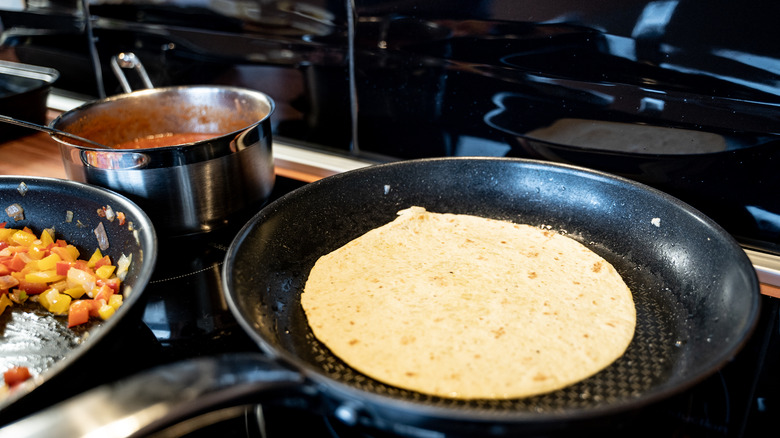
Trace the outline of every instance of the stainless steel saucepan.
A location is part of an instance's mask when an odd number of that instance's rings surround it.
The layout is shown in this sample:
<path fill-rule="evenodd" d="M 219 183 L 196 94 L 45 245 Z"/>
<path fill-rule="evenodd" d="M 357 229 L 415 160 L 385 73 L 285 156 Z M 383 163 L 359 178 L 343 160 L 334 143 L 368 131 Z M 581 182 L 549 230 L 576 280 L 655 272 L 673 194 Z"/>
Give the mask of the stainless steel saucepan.
<path fill-rule="evenodd" d="M 69 179 L 115 190 L 135 201 L 150 217 L 161 236 L 197 234 L 210 231 L 229 223 L 243 212 L 254 209 L 264 201 L 271 192 L 275 179 L 271 139 L 271 118 L 275 105 L 270 97 L 258 91 L 226 86 L 178 86 L 147 89 L 118 95 L 85 104 L 62 114 L 49 125 L 53 128 L 68 132 L 111 146 L 157 135 L 181 135 L 212 134 L 211 138 L 184 144 L 136 149 L 106 150 L 80 145 L 65 138 L 53 137 L 59 142 L 66 172 Z"/>

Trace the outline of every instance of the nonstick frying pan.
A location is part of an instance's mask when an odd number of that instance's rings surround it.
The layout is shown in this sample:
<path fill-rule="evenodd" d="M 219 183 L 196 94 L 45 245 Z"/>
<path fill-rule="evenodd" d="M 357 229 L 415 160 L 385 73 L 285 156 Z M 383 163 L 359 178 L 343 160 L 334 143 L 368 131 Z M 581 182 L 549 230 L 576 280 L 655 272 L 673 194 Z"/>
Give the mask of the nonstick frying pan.
<path fill-rule="evenodd" d="M 124 285 L 124 303 L 108 321 L 94 320 L 84 325 L 68 329 L 66 316 L 55 316 L 34 303 L 27 303 L 23 306 L 15 305 L 0 315 L 0 373 L 13 366 L 27 366 L 34 377 L 0 398 L 0 412 L 4 411 L 37 388 L 44 387 L 55 376 L 60 374 L 96 345 L 135 308 L 150 277 L 155 263 L 157 248 L 155 230 L 146 214 L 126 198 L 111 191 L 61 179 L 23 176 L 0 176 L 0 222 L 7 222 L 6 227 L 20 229 L 28 225 L 37 235 L 45 228 L 55 228 L 55 239 L 63 239 L 79 248 L 82 258 L 87 258 L 100 246 L 94 231 L 102 222 L 109 247 L 101 251 L 116 261 L 123 254 L 133 257 Z M 127 221 L 122 225 L 117 218 L 112 221 L 98 215 L 98 210 L 109 205 L 114 212 L 124 212 Z M 23 217 L 18 220 L 7 216 L 5 209 L 13 203 L 23 207 Z"/>
<path fill-rule="evenodd" d="M 0 432 L 0 437 L 30 435 L 59 420 L 57 431 L 69 436 L 89 431 L 64 421 L 69 413 L 102 405 L 102 412 L 119 411 L 99 424 L 104 432 L 115 431 L 133 422 L 137 427 L 106 436 L 142 434 L 171 421 L 221 404 L 276 401 L 291 397 L 309 400 L 309 407 L 353 426 L 408 436 L 469 435 L 480 436 L 507 435 L 583 424 L 636 410 L 693 386 L 717 370 L 738 352 L 755 327 L 759 305 L 759 287 L 754 269 L 735 240 L 709 218 L 670 196 L 629 180 L 571 166 L 508 158 L 440 158 L 383 164 L 336 175 L 300 188 L 263 208 L 236 236 L 225 258 L 223 284 L 231 310 L 244 328 L 266 354 L 197 359 L 154 370 L 90 392 L 54 408 L 49 413 L 18 422 Z M 308 273 L 318 257 L 393 219 L 397 211 L 414 204 L 432 211 L 474 214 L 548 227 L 578 239 L 614 264 L 634 293 L 638 316 L 636 335 L 624 356 L 600 373 L 560 391 L 522 399 L 461 401 L 432 397 L 387 386 L 351 370 L 314 339 L 298 301 Z"/>

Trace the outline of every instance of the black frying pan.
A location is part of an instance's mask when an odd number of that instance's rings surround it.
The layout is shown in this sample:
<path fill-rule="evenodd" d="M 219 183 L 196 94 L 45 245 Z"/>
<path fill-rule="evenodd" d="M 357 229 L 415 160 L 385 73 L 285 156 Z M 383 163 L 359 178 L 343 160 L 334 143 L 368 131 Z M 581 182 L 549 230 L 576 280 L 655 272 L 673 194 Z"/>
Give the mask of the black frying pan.
<path fill-rule="evenodd" d="M 124 283 L 125 293 L 124 303 L 111 319 L 104 322 L 94 320 L 90 323 L 72 328 L 67 328 L 67 317 L 53 315 L 34 303 L 27 303 L 23 306 L 15 305 L 0 315 L 0 373 L 13 366 L 28 366 L 34 378 L 4 396 L 0 396 L 0 413 L 72 365 L 103 338 L 135 307 L 154 267 L 157 251 L 155 231 L 147 215 L 127 198 L 107 190 L 61 179 L 20 176 L 0 176 L 0 222 L 7 222 L 7 227 L 19 229 L 28 225 L 37 235 L 45 228 L 54 228 L 56 239 L 63 239 L 79 248 L 82 258 L 88 258 L 99 245 L 94 230 L 102 222 L 110 245 L 102 252 L 116 261 L 123 254 L 132 257 L 132 263 Z M 127 222 L 123 225 L 98 216 L 97 210 L 107 206 L 126 215 Z M 24 218 L 18 221 L 6 215 L 5 208 L 18 203 L 24 210 Z M 68 220 L 67 211 L 72 212 L 72 219 Z"/>
<path fill-rule="evenodd" d="M 735 355 L 751 333 L 758 314 L 759 290 L 755 272 L 743 251 L 729 235 L 708 218 L 668 195 L 631 181 L 574 167 L 511 159 L 446 158 L 392 163 L 348 172 L 304 186 L 264 208 L 237 235 L 226 256 L 223 279 L 229 305 L 242 326 L 271 357 L 227 357 L 177 364 L 100 390 L 58 408 L 62 411 L 112 401 L 112 410 L 121 406 L 127 415 L 135 415 L 151 403 L 168 408 L 156 417 L 143 419 L 142 430 L 215 404 L 265 400 L 259 393 L 276 398 L 283 396 L 268 389 L 291 388 L 320 402 L 311 405 L 351 425 L 413 436 L 429 436 L 430 431 L 463 435 L 488 436 L 547 429 L 634 410 L 675 394 L 703 380 Z M 638 314 L 637 332 L 626 354 L 596 376 L 553 393 L 511 401 L 460 401 L 436 398 L 387 386 L 351 370 L 314 339 L 298 301 L 308 273 L 317 258 L 369 230 L 392 220 L 398 210 L 417 204 L 435 212 L 465 213 L 552 227 L 578 239 L 615 265 L 634 293 Z M 0 431 L 0 436 L 21 435 L 46 427 L 42 417 Z"/>

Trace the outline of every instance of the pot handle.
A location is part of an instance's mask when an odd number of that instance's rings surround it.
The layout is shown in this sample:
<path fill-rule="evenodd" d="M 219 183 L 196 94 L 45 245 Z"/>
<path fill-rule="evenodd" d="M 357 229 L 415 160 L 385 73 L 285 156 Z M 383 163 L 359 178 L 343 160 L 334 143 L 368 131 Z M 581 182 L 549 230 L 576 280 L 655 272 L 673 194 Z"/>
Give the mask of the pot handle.
<path fill-rule="evenodd" d="M 199 358 L 161 366 L 112 383 L 97 387 L 4 427 L 0 431 L 0 438 L 45 437 L 56 438 L 98 436 L 102 438 L 137 437 L 144 436 L 201 413 L 230 406 L 236 406 L 257 401 L 259 394 L 272 395 L 281 390 L 301 387 L 305 380 L 304 376 L 259 353 L 237 353 L 217 357 Z"/>
<path fill-rule="evenodd" d="M 127 94 L 133 91 L 122 69 L 124 68 L 137 70 L 136 71 L 143 83 L 145 88 L 154 88 L 154 87 L 141 61 L 131 52 L 123 52 L 111 57 L 111 66 L 112 70 L 119 81 L 122 88 Z"/>

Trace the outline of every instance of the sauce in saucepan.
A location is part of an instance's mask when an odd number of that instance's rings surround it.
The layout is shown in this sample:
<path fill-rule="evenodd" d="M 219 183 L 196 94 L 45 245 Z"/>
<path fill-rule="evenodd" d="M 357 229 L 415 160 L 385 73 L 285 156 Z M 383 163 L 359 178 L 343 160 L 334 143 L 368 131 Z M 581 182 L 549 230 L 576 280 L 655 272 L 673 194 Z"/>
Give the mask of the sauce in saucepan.
<path fill-rule="evenodd" d="M 204 133 L 167 133 L 165 134 L 160 134 L 139 138 L 129 141 L 113 145 L 114 149 L 141 149 L 179 145 L 192 143 L 217 137 L 222 134 Z"/>

